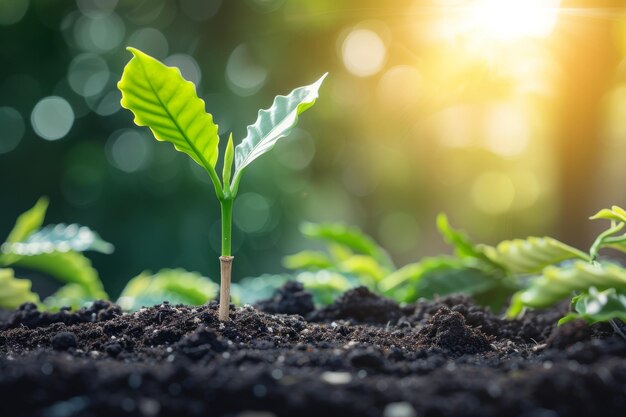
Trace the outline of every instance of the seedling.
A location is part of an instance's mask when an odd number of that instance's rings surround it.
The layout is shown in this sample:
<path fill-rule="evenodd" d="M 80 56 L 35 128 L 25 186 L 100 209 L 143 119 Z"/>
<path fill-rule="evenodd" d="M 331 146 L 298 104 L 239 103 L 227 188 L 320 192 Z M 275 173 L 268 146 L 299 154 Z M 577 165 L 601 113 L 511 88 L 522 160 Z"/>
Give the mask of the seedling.
<path fill-rule="evenodd" d="M 280 138 L 287 136 L 296 124 L 299 115 L 314 104 L 318 96 L 318 91 L 326 74 L 313 84 L 295 89 L 288 96 L 277 96 L 269 109 L 259 111 L 256 123 L 247 127 L 247 136 L 235 148 L 230 134 L 223 158 L 223 166 L 221 182 L 216 170 L 219 151 L 218 126 L 214 123 L 212 115 L 206 112 L 204 101 L 197 96 L 194 84 L 184 79 L 177 68 L 166 66 L 157 60 L 134 48 L 127 48 L 134 56 L 126 66 L 118 86 L 122 93 L 121 105 L 132 112 L 136 125 L 149 127 L 156 139 L 172 143 L 175 149 L 188 155 L 207 172 L 212 182 L 221 207 L 222 243 L 220 262 L 221 277 L 219 319 L 228 321 L 229 311 L 231 275 L 233 258 L 231 251 L 232 210 L 244 170 L 256 159 L 270 150 Z"/>

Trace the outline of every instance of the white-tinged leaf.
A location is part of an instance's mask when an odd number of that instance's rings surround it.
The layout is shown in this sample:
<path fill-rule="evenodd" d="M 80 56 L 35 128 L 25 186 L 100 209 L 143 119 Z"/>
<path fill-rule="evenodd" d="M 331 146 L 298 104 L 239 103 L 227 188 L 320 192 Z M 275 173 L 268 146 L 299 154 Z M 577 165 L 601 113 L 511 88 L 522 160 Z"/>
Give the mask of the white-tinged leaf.
<path fill-rule="evenodd" d="M 287 96 L 278 95 L 269 109 L 259 111 L 256 123 L 247 127 L 247 135 L 240 144 L 235 147 L 235 163 L 234 186 L 236 188 L 244 168 L 257 158 L 270 150 L 280 138 L 287 136 L 299 120 L 297 116 L 312 106 L 318 97 L 318 91 L 327 73 L 313 84 L 295 89 Z"/>
<path fill-rule="evenodd" d="M 8 254 L 31 256 L 45 253 L 74 251 L 81 252 L 91 250 L 107 254 L 113 253 L 113 245 L 103 240 L 98 234 L 87 227 L 76 224 L 64 225 L 66 224 L 57 224 L 55 225 L 48 225 L 41 229 L 31 234 L 23 240 L 18 242 L 10 242 L 4 243 L 1 247 L 3 253 Z"/>
<path fill-rule="evenodd" d="M 626 295 L 622 293 L 617 292 L 615 288 L 610 288 L 603 291 L 599 291 L 594 287 L 590 287 L 589 291 L 573 298 L 572 303 L 575 311 L 571 313 L 559 320 L 559 325 L 575 319 L 582 319 L 591 324 L 617 319 L 626 321 Z"/>

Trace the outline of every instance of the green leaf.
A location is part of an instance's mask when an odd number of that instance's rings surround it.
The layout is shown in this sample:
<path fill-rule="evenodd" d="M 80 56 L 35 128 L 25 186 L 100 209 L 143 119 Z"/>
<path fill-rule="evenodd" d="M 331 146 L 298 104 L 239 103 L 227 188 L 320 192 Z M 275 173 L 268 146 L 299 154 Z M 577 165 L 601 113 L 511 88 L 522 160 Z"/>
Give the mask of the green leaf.
<path fill-rule="evenodd" d="M 603 209 L 601 210 L 593 216 L 589 218 L 593 220 L 596 219 L 605 219 L 619 222 L 626 223 L 626 211 L 620 207 L 615 205 L 610 209 Z"/>
<path fill-rule="evenodd" d="M 333 263 L 325 252 L 305 250 L 292 255 L 286 256 L 283 259 L 283 266 L 289 269 L 296 270 L 312 270 L 325 269 L 333 267 Z"/>
<path fill-rule="evenodd" d="M 222 180 L 224 186 L 230 186 L 230 180 L 232 171 L 232 167 L 234 156 L 234 151 L 232 133 L 230 133 L 225 153 L 223 169 Z"/>
<path fill-rule="evenodd" d="M 619 266 L 611 264 L 593 264 L 581 261 L 577 261 L 567 265 L 559 267 L 553 266 L 545 268 L 542 274 L 531 281 L 529 287 L 516 293 L 506 316 L 514 317 L 521 313 L 524 307 L 539 308 L 549 307 L 570 296 L 577 291 L 586 291 L 592 286 L 602 290 L 615 288 L 621 291 L 626 289 L 626 270 Z"/>
<path fill-rule="evenodd" d="M 108 299 L 97 272 L 92 266 L 88 258 L 81 254 L 76 252 L 52 252 L 29 256 L 20 256 L 10 265 L 14 266 L 39 271 L 52 276 L 64 282 L 78 284 L 84 287 L 87 294 L 93 299 Z"/>
<path fill-rule="evenodd" d="M 487 291 L 502 285 L 501 280 L 493 273 L 489 273 L 486 267 L 479 262 L 447 257 L 424 258 L 421 262 L 406 265 L 383 279 L 379 285 L 379 289 L 385 294 L 390 296 L 399 301 L 412 302 L 420 298 L 432 299 L 436 295 L 440 296 L 459 293 L 473 295 Z"/>
<path fill-rule="evenodd" d="M 22 214 L 17 218 L 16 223 L 6 240 L 7 243 L 20 242 L 42 226 L 48 206 L 49 200 L 45 197 L 41 197 L 32 208 Z"/>
<path fill-rule="evenodd" d="M 31 302 L 39 304 L 39 296 L 31 291 L 31 281 L 26 279 L 19 279 L 15 277 L 13 269 L 5 268 L 0 270 L 0 308 L 9 309 L 14 309 L 26 302 Z"/>
<path fill-rule="evenodd" d="M 139 50 L 128 47 L 133 57 L 126 66 L 118 86 L 122 94 L 121 106 L 131 110 L 135 117 L 136 125 L 149 127 L 157 140 L 171 142 L 175 149 L 188 155 L 197 163 L 205 168 L 214 179 L 215 165 L 218 158 L 218 127 L 214 122 L 211 114 L 206 113 L 204 101 L 197 97 L 194 83 L 184 80 L 178 68 L 169 67 Z"/>
<path fill-rule="evenodd" d="M 559 325 L 575 319 L 582 319 L 591 324 L 617 319 L 626 321 L 626 294 L 618 293 L 614 287 L 600 292 L 594 287 L 590 287 L 588 292 L 573 298 L 572 302 L 575 312 L 570 313 L 564 317 L 559 321 Z"/>
<path fill-rule="evenodd" d="M 589 256 L 583 252 L 579 250 L 550 237 L 530 237 L 526 239 L 507 240 L 500 243 L 495 248 L 490 246 L 484 245 L 479 246 L 480 250 L 490 259 L 494 262 L 504 267 L 511 272 L 517 274 L 527 274 L 540 273 L 546 266 L 554 265 L 569 259 L 576 258 L 588 261 L 590 260 Z"/>
<path fill-rule="evenodd" d="M 235 159 L 234 192 L 237 189 L 243 170 L 257 158 L 272 149 L 275 144 L 279 139 L 288 135 L 297 123 L 299 115 L 313 105 L 318 97 L 318 91 L 327 73 L 313 84 L 295 89 L 287 96 L 277 96 L 269 109 L 259 111 L 256 123 L 247 127 L 247 135 L 235 149 Z"/>
<path fill-rule="evenodd" d="M 94 299 L 83 285 L 74 283 L 70 283 L 63 286 L 51 295 L 44 299 L 44 304 L 49 310 L 57 311 L 64 307 L 71 307 L 74 311 L 82 307 L 94 300 Z"/>
<path fill-rule="evenodd" d="M 265 274 L 261 276 L 244 278 L 238 284 L 233 286 L 233 295 L 239 300 L 241 304 L 253 304 L 257 302 L 271 297 L 277 289 L 281 287 L 289 280 L 295 280 L 303 284 L 304 288 L 312 293 L 314 302 L 317 306 L 331 304 L 335 299 L 349 289 L 359 285 L 358 281 L 342 275 L 338 273 L 326 270 L 314 272 L 302 272 L 294 277 L 286 274 L 280 275 L 275 275 Z"/>
<path fill-rule="evenodd" d="M 72 251 L 81 252 L 89 250 L 97 251 L 102 253 L 109 254 L 113 252 L 113 245 L 101 239 L 99 235 L 87 227 L 74 224 L 69 225 L 61 224 L 49 225 L 31 234 L 23 240 L 18 242 L 6 243 L 1 246 L 2 252 L 18 255 L 35 255 L 54 252 L 65 252 Z"/>
<path fill-rule="evenodd" d="M 364 284 L 368 284 L 368 286 L 373 287 L 387 275 L 387 273 L 374 258 L 368 255 L 353 255 L 342 261 L 338 266 L 338 272 L 345 274 L 353 275 L 359 277 Z"/>
<path fill-rule="evenodd" d="M 310 223 L 304 223 L 301 227 L 301 232 L 309 238 L 323 240 L 331 244 L 335 244 L 360 254 L 370 256 L 378 262 L 383 270 L 387 273 L 395 269 L 393 262 L 384 249 L 377 245 L 375 241 L 358 229 L 337 223 L 333 224 L 329 223 L 320 224 Z"/>
<path fill-rule="evenodd" d="M 474 243 L 472 243 L 466 234 L 460 231 L 455 229 L 451 226 L 447 217 L 444 213 L 440 213 L 437 217 L 436 223 L 438 229 L 445 241 L 453 247 L 457 255 L 462 258 L 465 257 L 470 257 L 490 261 L 477 247 Z"/>
<path fill-rule="evenodd" d="M 167 301 L 173 304 L 201 305 L 217 296 L 219 289 L 218 285 L 209 279 L 194 272 L 189 272 L 182 269 L 164 269 L 153 275 L 145 272 L 130 280 L 122 292 L 117 302 L 125 311 L 134 311 L 146 306 L 151 306 Z"/>

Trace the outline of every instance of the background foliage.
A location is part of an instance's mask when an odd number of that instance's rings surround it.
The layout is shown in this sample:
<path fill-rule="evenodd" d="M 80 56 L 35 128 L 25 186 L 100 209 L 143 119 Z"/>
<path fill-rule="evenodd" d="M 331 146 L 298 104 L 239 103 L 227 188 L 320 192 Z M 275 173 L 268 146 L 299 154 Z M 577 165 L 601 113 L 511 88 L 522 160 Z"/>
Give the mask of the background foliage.
<path fill-rule="evenodd" d="M 116 83 L 129 56 L 123 47 L 133 45 L 172 65 L 180 66 L 219 123 L 222 146 L 231 130 L 238 143 L 260 108 L 268 108 L 273 96 L 314 81 L 320 73 L 330 72 L 314 112 L 304 118 L 292 138 L 258 161 L 245 177 L 235 209 L 234 252 L 237 257 L 236 278 L 282 272 L 281 256 L 319 245 L 302 237 L 297 226 L 303 221 L 345 223 L 361 227 L 385 247 L 399 266 L 445 250 L 432 221 L 441 210 L 479 241 L 491 243 L 527 235 L 550 235 L 578 247 L 588 247 L 600 227 L 584 220 L 601 207 L 626 204 L 623 180 L 626 152 L 626 78 L 622 61 L 626 52 L 626 14 L 623 1 L 547 1 L 561 9 L 533 8 L 537 1 L 475 1 L 399 0 L 395 2 L 311 0 L 17 0 L 0 2 L 0 182 L 0 240 L 4 240 L 17 216 L 44 194 L 52 199 L 47 221 L 86 224 L 116 246 L 115 254 L 91 256 L 110 294 L 115 297 L 129 278 L 143 271 L 180 267 L 214 277 L 218 276 L 219 226 L 218 206 L 202 169 L 150 138 L 147 129 L 134 127 L 130 112 L 121 111 Z"/>

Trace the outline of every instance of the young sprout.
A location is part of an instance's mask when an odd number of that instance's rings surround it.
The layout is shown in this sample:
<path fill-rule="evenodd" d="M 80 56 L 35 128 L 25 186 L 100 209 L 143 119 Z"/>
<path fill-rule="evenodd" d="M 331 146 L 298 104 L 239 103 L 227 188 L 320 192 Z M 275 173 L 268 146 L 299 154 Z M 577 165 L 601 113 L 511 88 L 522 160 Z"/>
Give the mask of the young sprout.
<path fill-rule="evenodd" d="M 270 150 L 279 139 L 288 135 L 296 124 L 299 115 L 314 104 L 318 96 L 318 91 L 327 73 L 313 84 L 295 89 L 288 96 L 277 96 L 269 109 L 259 111 L 256 123 L 247 127 L 247 136 L 235 148 L 230 134 L 223 159 L 223 168 L 221 182 L 216 171 L 219 149 L 218 126 L 214 123 L 212 115 L 206 112 L 204 101 L 197 96 L 195 85 L 182 77 L 178 68 L 169 67 L 135 48 L 126 48 L 134 55 L 125 68 L 118 86 L 122 93 L 121 106 L 133 112 L 136 125 L 149 127 L 156 139 L 172 143 L 175 149 L 185 153 L 206 170 L 212 182 L 221 207 L 222 243 L 220 262 L 221 279 L 219 316 L 220 320 L 228 320 L 229 310 L 231 273 L 233 258 L 231 251 L 232 210 L 243 172 L 254 160 Z"/>

